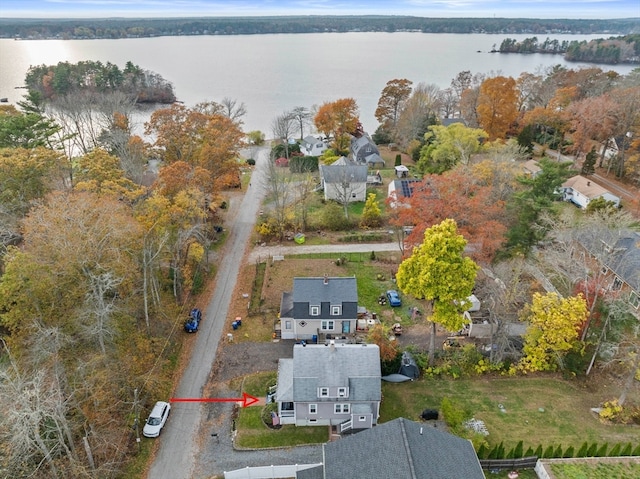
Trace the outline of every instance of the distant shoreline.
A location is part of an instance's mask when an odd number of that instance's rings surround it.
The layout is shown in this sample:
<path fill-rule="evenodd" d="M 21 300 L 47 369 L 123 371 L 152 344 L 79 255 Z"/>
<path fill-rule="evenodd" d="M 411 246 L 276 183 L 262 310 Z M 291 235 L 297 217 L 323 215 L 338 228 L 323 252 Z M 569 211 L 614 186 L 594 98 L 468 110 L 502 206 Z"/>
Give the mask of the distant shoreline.
<path fill-rule="evenodd" d="M 158 18 L 39 19 L 11 18 L 0 18 L 0 38 L 39 39 L 104 39 L 143 38 L 163 36 L 240 35 L 313 33 L 396 32 L 470 34 L 494 34 L 511 35 L 516 34 L 539 35 L 626 35 L 640 32 L 640 18 L 603 19 L 527 19 L 495 18 L 435 18 L 408 16 L 335 16 L 218 17 Z"/>

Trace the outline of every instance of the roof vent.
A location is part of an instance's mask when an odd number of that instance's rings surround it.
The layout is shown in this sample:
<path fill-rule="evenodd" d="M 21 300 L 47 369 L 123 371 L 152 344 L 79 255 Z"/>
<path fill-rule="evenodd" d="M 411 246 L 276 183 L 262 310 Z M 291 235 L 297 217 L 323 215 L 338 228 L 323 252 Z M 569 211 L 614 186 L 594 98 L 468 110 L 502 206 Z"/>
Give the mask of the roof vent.
<path fill-rule="evenodd" d="M 329 281 L 329 279 L 327 275 L 325 273 L 324 277 L 323 284 L 327 285 Z"/>

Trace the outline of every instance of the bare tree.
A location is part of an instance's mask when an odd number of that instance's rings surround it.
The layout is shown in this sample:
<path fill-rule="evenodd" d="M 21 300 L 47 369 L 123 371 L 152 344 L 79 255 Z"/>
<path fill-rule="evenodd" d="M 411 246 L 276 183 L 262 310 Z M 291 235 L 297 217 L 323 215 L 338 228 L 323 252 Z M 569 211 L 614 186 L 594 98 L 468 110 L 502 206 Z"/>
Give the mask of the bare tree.
<path fill-rule="evenodd" d="M 114 335 L 114 329 L 112 323 L 112 316 L 116 308 L 117 288 L 122 282 L 122 278 L 118 278 L 111 272 L 107 271 L 97 272 L 91 271 L 85 267 L 85 275 L 88 280 L 89 288 L 85 300 L 85 308 L 90 319 L 81 323 L 89 336 L 97 338 L 102 353 L 106 354 L 105 342 Z"/>
<path fill-rule="evenodd" d="M 525 279 L 526 275 L 526 261 L 522 258 L 517 258 L 509 261 L 498 263 L 493 270 L 483 267 L 483 271 L 487 278 L 479 288 L 478 293 L 489 306 L 489 319 L 492 329 L 490 360 L 494 363 L 499 363 L 508 357 L 517 360 L 521 354 L 520 350 L 510 334 L 510 324 L 520 323 L 519 314 L 524 306 L 523 298 L 530 296 L 529 287 Z"/>
<path fill-rule="evenodd" d="M 275 139 L 284 141 L 286 158 L 289 158 L 288 141 L 296 130 L 296 120 L 291 112 L 285 112 L 273 119 L 271 126 L 273 135 Z"/>
<path fill-rule="evenodd" d="M 304 107 L 300 106 L 292 109 L 290 113 L 293 119 L 297 125 L 297 129 L 300 135 L 300 139 L 303 140 L 304 136 L 305 127 L 310 127 L 312 115 L 311 111 Z"/>
<path fill-rule="evenodd" d="M 242 102 L 239 103 L 238 100 L 225 97 L 221 100 L 221 104 L 223 108 L 223 114 L 232 120 L 235 124 L 243 124 L 243 118 L 247 113 L 247 109 L 244 103 Z"/>
<path fill-rule="evenodd" d="M 548 242 L 538 256 L 539 265 L 549 279 L 565 294 L 571 294 L 578 285 L 590 308 L 589 317 L 592 317 L 599 300 L 605 298 L 612 281 L 607 265 L 611 265 L 622 252 L 616 249 L 616 244 L 624 232 L 634 225 L 634 219 L 629 213 L 622 210 L 613 211 L 606 209 L 584 214 L 574 215 L 574 210 L 558 216 L 543 215 L 542 220 L 545 228 L 549 228 Z M 581 340 L 585 340 L 588 332 L 589 321 L 583 329 Z"/>
<path fill-rule="evenodd" d="M 79 465 L 75 452 L 73 436 L 68 419 L 70 395 L 64 393 L 62 386 L 64 382 L 59 374 L 61 369 L 50 366 L 57 363 L 57 348 L 61 345 L 55 342 L 48 345 L 55 350 L 48 363 L 40 363 L 37 367 L 26 370 L 20 367 L 13 356 L 8 352 L 8 361 L 0 370 L 0 405 L 4 413 L 0 416 L 0 437 L 4 446 L 2 454 L 6 454 L 8 472 L 13 475 L 24 477 L 33 475 L 44 463 L 48 468 L 48 477 L 66 477 L 56 463 L 58 458 L 64 457 L 69 462 Z M 41 329 L 33 333 L 37 336 L 45 335 L 51 339 L 59 336 L 46 329 Z"/>
<path fill-rule="evenodd" d="M 294 183 L 294 189 L 295 199 L 294 203 L 295 213 L 298 220 L 298 226 L 301 231 L 305 231 L 308 223 L 308 210 L 309 202 L 313 194 L 316 183 L 314 176 L 310 173 L 306 172 L 303 177 Z"/>
<path fill-rule="evenodd" d="M 337 177 L 338 181 L 332 184 L 331 188 L 334 193 L 336 201 L 338 201 L 343 207 L 344 214 L 346 219 L 349 219 L 349 213 L 348 208 L 350 203 L 354 200 L 357 190 L 362 187 L 360 182 L 357 182 L 355 167 L 351 165 L 339 166 L 341 169 Z"/>
<path fill-rule="evenodd" d="M 287 220 L 286 215 L 288 206 L 292 198 L 291 177 L 287 170 L 279 169 L 276 165 L 274 159 L 270 159 L 268 163 L 267 182 L 266 186 L 268 193 L 269 205 L 276 223 L 277 231 L 279 239 L 283 238 Z"/>

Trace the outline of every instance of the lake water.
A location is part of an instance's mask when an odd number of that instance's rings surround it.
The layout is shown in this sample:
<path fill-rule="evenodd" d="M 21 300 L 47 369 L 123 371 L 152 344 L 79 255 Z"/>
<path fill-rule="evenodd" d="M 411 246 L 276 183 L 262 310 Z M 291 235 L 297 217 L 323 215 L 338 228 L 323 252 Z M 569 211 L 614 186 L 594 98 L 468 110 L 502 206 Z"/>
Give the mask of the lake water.
<path fill-rule="evenodd" d="M 342 98 L 354 98 L 360 109 L 360 118 L 366 131 L 373 133 L 378 125 L 374 114 L 381 91 L 389 80 L 406 77 L 415 84 L 425 81 L 446 89 L 458 73 L 467 69 L 473 73 L 497 73 L 515 78 L 525 71 L 534 73 L 557 63 L 573 69 L 586 65 L 565 62 L 562 56 L 537 54 L 526 55 L 487 53 L 508 37 L 520 40 L 532 35 L 439 34 L 399 32 L 394 33 L 343 33 L 168 37 L 110 40 L 37 40 L 19 41 L 0 39 L 0 97 L 7 97 L 12 104 L 21 99 L 25 91 L 14 87 L 23 85 L 26 72 L 31 65 L 55 64 L 61 61 L 76 62 L 86 60 L 110 61 L 123 69 L 127 60 L 159 74 L 173 83 L 176 96 L 188 106 L 207 100 L 219 101 L 226 96 L 245 103 L 248 113 L 244 119 L 244 131 L 261 130 L 270 138 L 272 120 L 278 115 L 297 106 L 309 107 Z M 552 40 L 586 40 L 602 37 L 598 35 L 548 35 Z M 604 70 L 611 69 L 626 75 L 634 68 L 630 65 L 601 66 Z M 537 36 L 541 42 L 547 36 Z"/>

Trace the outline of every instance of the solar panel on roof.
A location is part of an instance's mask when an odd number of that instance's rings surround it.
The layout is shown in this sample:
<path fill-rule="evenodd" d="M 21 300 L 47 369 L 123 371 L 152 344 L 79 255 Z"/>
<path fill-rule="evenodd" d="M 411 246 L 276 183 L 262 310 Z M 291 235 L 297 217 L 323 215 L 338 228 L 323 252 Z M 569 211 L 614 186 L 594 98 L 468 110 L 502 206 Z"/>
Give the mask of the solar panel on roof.
<path fill-rule="evenodd" d="M 403 196 L 408 198 L 411 197 L 411 189 L 408 182 L 407 181 L 403 181 L 402 180 L 401 185 Z"/>

